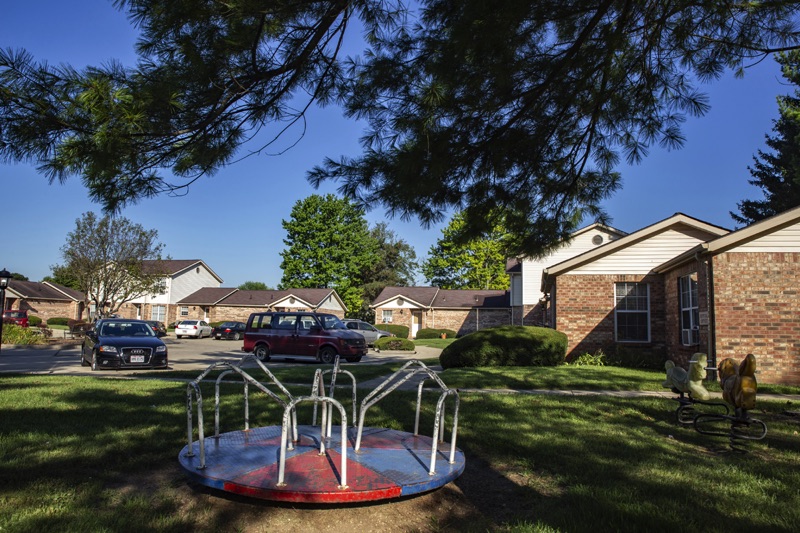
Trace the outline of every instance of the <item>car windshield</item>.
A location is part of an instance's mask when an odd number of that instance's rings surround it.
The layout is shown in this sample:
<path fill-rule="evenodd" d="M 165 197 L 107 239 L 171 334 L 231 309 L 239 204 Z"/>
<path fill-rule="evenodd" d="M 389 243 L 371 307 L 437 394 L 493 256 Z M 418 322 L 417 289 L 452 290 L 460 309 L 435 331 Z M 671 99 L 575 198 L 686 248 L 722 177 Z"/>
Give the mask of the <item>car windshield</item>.
<path fill-rule="evenodd" d="M 154 333 L 150 326 L 144 323 L 136 322 L 115 321 L 102 324 L 100 331 L 100 336 L 112 337 L 135 336 L 154 336 Z"/>
<path fill-rule="evenodd" d="M 339 318 L 334 315 L 319 315 L 319 318 L 322 324 L 324 329 L 328 330 L 337 329 L 347 329 L 345 325 L 341 322 Z"/>
<path fill-rule="evenodd" d="M 25 317 L 25 313 L 18 311 L 5 311 L 4 315 L 9 318 L 23 318 Z"/>
<path fill-rule="evenodd" d="M 225 322 L 221 324 L 220 323 L 219 327 L 234 327 L 238 324 L 235 322 Z"/>
<path fill-rule="evenodd" d="M 182 321 L 179 326 L 180 327 L 184 327 L 188 326 L 197 325 L 198 323 L 198 321 L 193 321 L 190 320 L 186 321 Z"/>

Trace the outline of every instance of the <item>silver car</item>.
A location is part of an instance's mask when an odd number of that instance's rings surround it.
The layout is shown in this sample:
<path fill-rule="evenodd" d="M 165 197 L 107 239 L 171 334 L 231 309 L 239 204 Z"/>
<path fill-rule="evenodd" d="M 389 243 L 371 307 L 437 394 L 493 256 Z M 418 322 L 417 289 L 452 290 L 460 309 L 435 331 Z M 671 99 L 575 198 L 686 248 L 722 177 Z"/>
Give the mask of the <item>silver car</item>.
<path fill-rule="evenodd" d="M 368 345 L 373 345 L 379 338 L 386 337 L 392 337 L 395 335 L 384 330 L 379 330 L 374 326 L 364 321 L 353 319 L 344 319 L 342 321 L 348 329 L 352 330 L 362 335 L 365 339 Z"/>

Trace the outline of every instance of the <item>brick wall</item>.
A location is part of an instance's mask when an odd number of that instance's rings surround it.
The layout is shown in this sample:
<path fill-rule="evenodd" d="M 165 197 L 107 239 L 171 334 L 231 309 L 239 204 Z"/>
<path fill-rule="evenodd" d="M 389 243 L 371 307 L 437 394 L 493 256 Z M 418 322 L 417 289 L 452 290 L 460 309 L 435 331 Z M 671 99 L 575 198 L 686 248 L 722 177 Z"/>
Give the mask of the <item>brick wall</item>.
<path fill-rule="evenodd" d="M 427 312 L 429 327 L 437 329 L 449 329 L 457 332 L 460 337 L 475 331 L 499 326 L 511 324 L 511 309 L 475 309 L 453 310 L 443 310 L 438 309 Z"/>
<path fill-rule="evenodd" d="M 762 382 L 800 385 L 800 305 L 798 298 L 800 287 L 800 253 L 752 253 L 725 253 L 713 258 L 713 264 L 717 362 L 728 356 L 740 360 L 749 353 L 754 353 L 757 361 L 757 378 Z"/>
<path fill-rule="evenodd" d="M 34 315 L 42 319 L 44 322 L 50 318 L 63 317 L 70 319 L 80 319 L 79 312 L 81 306 L 81 302 L 65 301 L 37 300 L 23 299 L 18 302 L 18 308 L 21 310 L 27 310 L 30 315 Z"/>
<path fill-rule="evenodd" d="M 683 368 L 688 368 L 688 362 L 692 355 L 697 352 L 708 353 L 708 325 L 699 326 L 699 341 L 697 345 L 683 346 L 681 335 L 679 278 L 697 271 L 698 289 L 698 311 L 702 313 L 708 311 L 707 271 L 706 263 L 702 261 L 689 264 L 664 274 L 665 300 L 665 337 L 667 357 Z"/>
<path fill-rule="evenodd" d="M 558 277 L 555 305 L 556 309 L 556 319 L 555 328 L 568 336 L 568 357 L 574 357 L 584 353 L 593 353 L 600 349 L 609 354 L 623 350 L 627 353 L 649 358 L 662 359 L 666 357 L 665 334 L 664 298 L 663 280 L 660 275 L 567 275 Z M 616 282 L 627 282 L 648 283 L 650 287 L 650 343 L 619 343 L 615 342 L 614 287 Z"/>

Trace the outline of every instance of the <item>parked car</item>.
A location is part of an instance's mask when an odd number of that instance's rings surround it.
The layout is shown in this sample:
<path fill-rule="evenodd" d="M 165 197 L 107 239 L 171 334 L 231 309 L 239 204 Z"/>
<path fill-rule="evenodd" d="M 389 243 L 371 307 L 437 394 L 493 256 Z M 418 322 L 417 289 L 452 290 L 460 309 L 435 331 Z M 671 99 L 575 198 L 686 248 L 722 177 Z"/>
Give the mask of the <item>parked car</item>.
<path fill-rule="evenodd" d="M 124 369 L 148 367 L 159 367 L 168 368 L 168 353 L 166 344 L 156 336 L 152 329 L 145 320 L 122 319 L 100 319 L 95 323 L 93 328 L 86 332 L 82 345 L 81 356 L 81 366 L 91 366 L 93 371 L 105 369 Z"/>
<path fill-rule="evenodd" d="M 255 354 L 259 360 L 266 362 L 273 356 L 299 356 L 312 357 L 325 364 L 333 364 L 337 354 L 350 362 L 358 362 L 368 350 L 365 338 L 360 334 L 350 330 L 334 315 L 307 312 L 267 312 L 250 314 L 244 336 L 243 350 Z"/>
<path fill-rule="evenodd" d="M 247 325 L 243 322 L 231 321 L 229 322 L 224 322 L 212 329 L 212 337 L 218 340 L 220 339 L 237 340 L 241 339 L 243 336 Z"/>
<path fill-rule="evenodd" d="M 3 313 L 2 319 L 4 323 L 10 323 L 18 325 L 26 329 L 29 325 L 27 310 L 4 310 Z"/>
<path fill-rule="evenodd" d="M 162 337 L 167 335 L 167 329 L 164 323 L 159 321 L 150 320 L 145 321 L 152 327 L 158 337 Z"/>
<path fill-rule="evenodd" d="M 357 332 L 364 336 L 368 345 L 373 345 L 379 338 L 386 337 L 391 337 L 395 335 L 387 331 L 380 330 L 368 323 L 361 320 L 353 319 L 344 319 L 342 321 L 347 328 Z"/>
<path fill-rule="evenodd" d="M 212 333 L 212 328 L 207 322 L 200 320 L 183 320 L 176 326 L 175 331 L 176 337 L 179 339 L 185 336 L 190 337 L 202 338 L 207 336 L 210 337 Z"/>

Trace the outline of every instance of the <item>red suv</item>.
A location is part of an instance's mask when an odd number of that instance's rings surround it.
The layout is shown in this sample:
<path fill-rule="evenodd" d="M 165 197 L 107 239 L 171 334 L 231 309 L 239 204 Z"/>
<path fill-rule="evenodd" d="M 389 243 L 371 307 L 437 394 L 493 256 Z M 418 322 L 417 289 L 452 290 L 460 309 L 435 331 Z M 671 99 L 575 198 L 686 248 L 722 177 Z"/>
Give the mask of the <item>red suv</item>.
<path fill-rule="evenodd" d="M 8 323 L 15 324 L 25 328 L 29 327 L 28 316 L 27 311 L 21 310 L 4 310 L 3 313 L 3 322 Z"/>
<path fill-rule="evenodd" d="M 368 350 L 364 336 L 348 329 L 335 315 L 306 312 L 267 312 L 250 314 L 244 334 L 243 351 L 254 353 L 261 361 L 267 362 L 271 356 L 305 356 L 312 357 L 325 364 L 332 364 L 337 354 L 349 362 L 359 362 Z"/>

